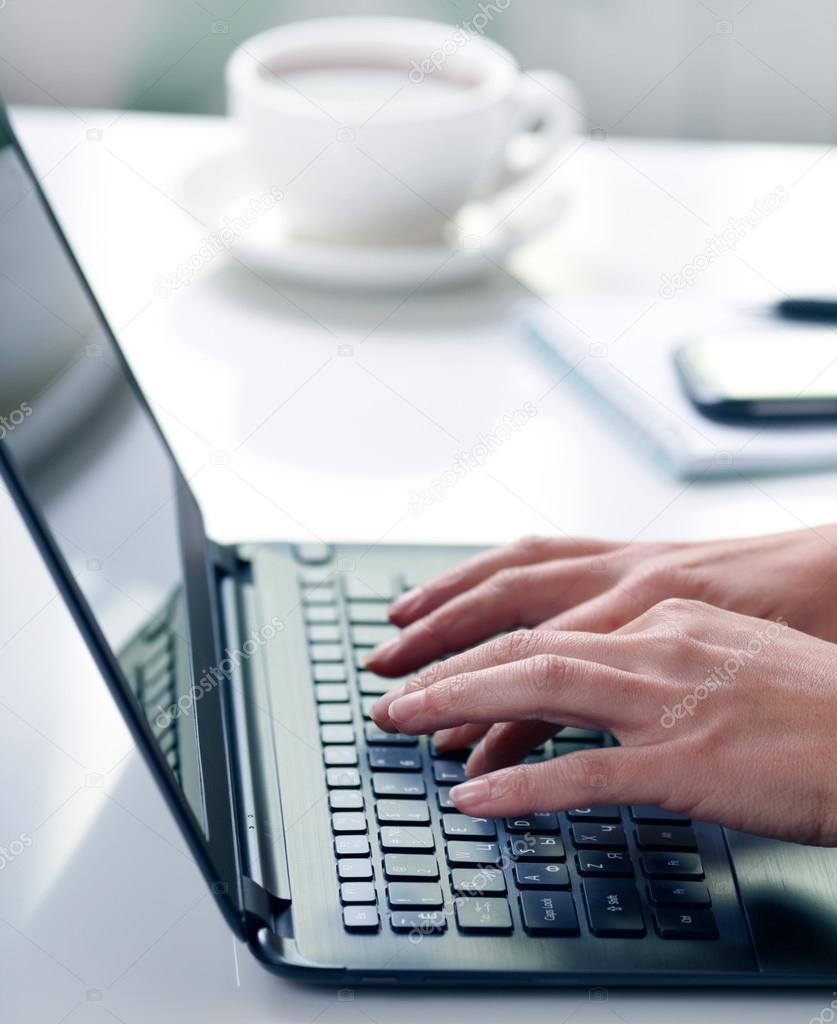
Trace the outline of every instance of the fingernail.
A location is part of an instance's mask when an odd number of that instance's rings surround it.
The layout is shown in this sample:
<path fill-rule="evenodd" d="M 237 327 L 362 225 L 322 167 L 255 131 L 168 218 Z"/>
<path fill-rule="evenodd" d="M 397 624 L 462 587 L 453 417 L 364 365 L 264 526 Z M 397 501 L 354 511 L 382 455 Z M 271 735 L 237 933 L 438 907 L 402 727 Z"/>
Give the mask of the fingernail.
<path fill-rule="evenodd" d="M 368 664 L 374 661 L 384 658 L 393 653 L 400 643 L 400 637 L 396 637 L 380 645 L 374 649 L 366 656 L 364 664 Z"/>
<path fill-rule="evenodd" d="M 391 616 L 404 613 L 409 613 L 417 604 L 421 596 L 421 589 L 417 587 L 404 593 L 390 605 L 389 612 Z"/>
<path fill-rule="evenodd" d="M 488 799 L 490 795 L 490 782 L 484 778 L 477 778 L 455 786 L 450 791 L 450 797 L 459 809 L 467 811 L 469 807 L 474 807 Z"/>
<path fill-rule="evenodd" d="M 390 718 L 399 723 L 406 722 L 416 714 L 423 708 L 425 701 L 425 692 L 422 690 L 418 690 L 400 697 L 393 702 L 388 709 Z"/>

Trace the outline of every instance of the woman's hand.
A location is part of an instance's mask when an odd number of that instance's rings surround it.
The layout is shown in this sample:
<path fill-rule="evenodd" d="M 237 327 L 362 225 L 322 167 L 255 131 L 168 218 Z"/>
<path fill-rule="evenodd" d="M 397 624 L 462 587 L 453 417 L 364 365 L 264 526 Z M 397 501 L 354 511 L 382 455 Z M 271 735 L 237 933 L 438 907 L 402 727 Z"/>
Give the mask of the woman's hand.
<path fill-rule="evenodd" d="M 367 660 L 368 667 L 381 675 L 398 676 L 413 671 L 449 652 L 462 650 L 499 633 L 522 626 L 610 633 L 668 597 L 690 598 L 762 618 L 782 618 L 796 629 L 837 643 L 837 613 L 833 596 L 837 587 L 837 525 L 763 537 L 691 544 L 653 543 L 621 544 L 598 541 L 527 538 L 511 546 L 484 553 L 395 601 L 391 609 L 391 621 L 404 628 L 401 636 L 373 652 Z"/>
<path fill-rule="evenodd" d="M 380 728 L 418 734 L 470 724 L 489 729 L 467 762 L 472 779 L 451 791 L 459 810 L 475 816 L 503 816 L 600 804 L 655 804 L 693 818 L 802 843 L 837 845 L 837 650 L 831 643 L 797 632 L 786 625 L 732 613 L 696 601 L 675 599 L 664 601 L 612 634 L 543 630 L 515 632 L 432 666 L 376 702 L 373 715 Z M 514 764 L 532 747 L 556 730 L 559 723 L 608 730 L 621 746 L 576 752 L 537 764 Z"/>

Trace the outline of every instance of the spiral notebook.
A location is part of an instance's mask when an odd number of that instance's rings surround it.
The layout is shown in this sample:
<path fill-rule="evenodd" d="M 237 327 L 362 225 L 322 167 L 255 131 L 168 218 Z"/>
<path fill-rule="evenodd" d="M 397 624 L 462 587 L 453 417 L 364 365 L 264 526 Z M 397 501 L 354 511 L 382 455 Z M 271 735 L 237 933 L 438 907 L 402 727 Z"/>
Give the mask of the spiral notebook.
<path fill-rule="evenodd" d="M 634 446 L 638 445 L 676 476 L 683 478 L 795 472 L 837 467 L 837 425 L 726 425 L 706 418 L 695 409 L 681 387 L 671 356 L 677 347 L 703 332 L 755 327 L 767 330 L 788 330 L 784 321 L 751 312 L 732 312 L 705 300 L 691 302 L 680 297 L 673 301 L 660 299 L 650 304 L 631 298 L 525 300 L 518 311 L 525 335 L 538 352 L 592 402 Z"/>

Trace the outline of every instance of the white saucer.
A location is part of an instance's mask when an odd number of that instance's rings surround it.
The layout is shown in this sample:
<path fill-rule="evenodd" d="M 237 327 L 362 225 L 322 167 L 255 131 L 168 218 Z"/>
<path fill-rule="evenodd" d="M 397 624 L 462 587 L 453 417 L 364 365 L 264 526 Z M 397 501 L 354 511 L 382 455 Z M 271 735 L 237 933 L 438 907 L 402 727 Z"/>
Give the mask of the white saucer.
<path fill-rule="evenodd" d="M 242 149 L 222 151 L 203 159 L 186 175 L 179 190 L 182 203 L 205 223 L 214 236 L 228 239 L 230 254 L 263 273 L 310 283 L 378 289 L 423 285 L 435 287 L 472 280 L 486 274 L 512 250 L 537 232 L 531 219 L 524 225 L 492 208 L 490 203 L 474 203 L 458 212 L 456 219 L 461 228 L 443 243 L 397 247 L 330 244 L 294 239 L 280 202 L 256 216 L 248 215 L 251 224 L 243 224 L 242 215 L 266 190 L 256 182 Z M 556 202 L 553 194 L 549 220 L 556 216 Z M 231 239 L 230 224 L 240 226 Z"/>

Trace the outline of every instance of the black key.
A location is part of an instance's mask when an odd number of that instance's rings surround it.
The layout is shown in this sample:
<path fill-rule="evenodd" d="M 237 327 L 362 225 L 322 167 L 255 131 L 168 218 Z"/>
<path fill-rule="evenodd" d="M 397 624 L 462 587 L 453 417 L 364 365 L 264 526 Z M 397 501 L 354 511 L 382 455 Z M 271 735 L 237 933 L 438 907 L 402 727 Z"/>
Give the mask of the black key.
<path fill-rule="evenodd" d="M 396 597 L 396 592 L 393 586 L 393 581 L 388 574 L 364 568 L 361 573 L 344 576 L 344 586 L 346 597 L 351 601 L 391 602 Z"/>
<path fill-rule="evenodd" d="M 384 870 L 388 880 L 438 880 L 439 876 L 438 862 L 435 856 L 424 854 L 389 854 L 384 855 Z"/>
<path fill-rule="evenodd" d="M 621 819 L 620 811 L 619 807 L 612 805 L 600 805 L 595 806 L 570 809 L 567 813 L 571 821 L 582 821 L 586 820 L 598 822 L 613 823 L 619 823 Z"/>
<path fill-rule="evenodd" d="M 635 805 L 630 808 L 632 820 L 643 823 L 658 824 L 689 824 L 691 819 L 675 812 L 669 811 L 650 805 Z"/>
<path fill-rule="evenodd" d="M 375 647 L 396 637 L 400 634 L 400 630 L 395 626 L 387 623 L 383 624 L 353 625 L 351 629 L 351 639 L 354 647 Z"/>
<path fill-rule="evenodd" d="M 506 818 L 505 823 L 507 831 L 514 833 L 551 833 L 560 831 L 557 814 L 546 812 L 536 812 L 514 818 Z"/>
<path fill-rule="evenodd" d="M 334 844 L 336 854 L 340 857 L 368 857 L 370 852 L 370 845 L 367 836 L 354 834 L 343 834 L 335 837 Z"/>
<path fill-rule="evenodd" d="M 373 876 L 372 862 L 368 859 L 353 859 L 339 859 L 337 863 L 338 871 L 338 875 L 341 880 L 353 880 L 364 881 L 371 880 Z"/>
<path fill-rule="evenodd" d="M 329 806 L 332 811 L 349 810 L 362 810 L 364 806 L 363 794 L 359 790 L 353 789 L 336 789 L 329 793 Z"/>
<path fill-rule="evenodd" d="M 451 887 L 457 893 L 469 895 L 506 894 L 505 876 L 500 868 L 484 867 L 482 868 L 456 868 L 451 871 Z"/>
<path fill-rule="evenodd" d="M 509 839 L 509 844 L 512 856 L 515 861 L 551 861 L 564 859 L 565 855 L 563 842 L 558 836 L 516 836 Z"/>
<path fill-rule="evenodd" d="M 697 849 L 697 844 L 694 832 L 690 827 L 659 825 L 638 825 L 635 830 L 636 841 L 639 849 L 660 850 L 677 850 L 688 851 Z"/>
<path fill-rule="evenodd" d="M 320 703 L 340 703 L 349 701 L 349 689 L 347 684 L 339 682 L 325 683 L 315 683 L 315 699 Z"/>
<path fill-rule="evenodd" d="M 360 671 L 358 674 L 358 685 L 361 694 L 371 696 L 380 696 L 385 694 L 403 682 L 403 678 L 394 679 L 384 678 L 368 671 Z"/>
<path fill-rule="evenodd" d="M 321 740 L 324 745 L 347 745 L 354 744 L 356 737 L 353 725 L 337 724 L 339 725 L 322 725 L 320 728 L 320 734 Z"/>
<path fill-rule="evenodd" d="M 457 750 L 441 750 L 434 745 L 431 741 L 430 746 L 431 757 L 443 760 L 457 761 L 466 762 L 473 748 L 469 747 L 464 747 Z"/>
<path fill-rule="evenodd" d="M 467 815 L 446 813 L 442 815 L 442 821 L 443 831 L 446 838 L 496 838 L 497 833 L 495 824 L 493 820 L 484 818 L 475 818 Z"/>
<path fill-rule="evenodd" d="M 318 709 L 318 719 L 321 724 L 342 724 L 351 723 L 353 719 L 352 710 L 350 704 L 334 703 L 324 703 L 319 705 Z"/>
<path fill-rule="evenodd" d="M 376 813 L 379 822 L 383 824 L 412 824 L 421 825 L 429 823 L 430 819 L 428 804 L 422 800 L 401 800 L 381 799 L 376 802 Z"/>
<path fill-rule="evenodd" d="M 576 856 L 579 872 L 584 875 L 621 876 L 632 876 L 634 872 L 631 858 L 627 851 L 601 850 L 592 850 L 590 851 L 580 851 Z"/>
<path fill-rule="evenodd" d="M 381 729 L 374 722 L 366 722 L 364 727 L 367 743 L 371 745 L 376 744 L 385 745 L 416 746 L 418 742 L 418 737 L 399 733 L 388 733 Z"/>
<path fill-rule="evenodd" d="M 315 664 L 312 669 L 313 677 L 316 683 L 338 683 L 347 681 L 347 670 L 345 664 Z M 346 699 L 344 696 L 339 699 Z"/>
<path fill-rule="evenodd" d="M 711 900 L 707 887 L 699 882 L 653 881 L 648 884 L 649 899 L 652 903 L 659 906 L 684 907 L 710 907 Z"/>
<path fill-rule="evenodd" d="M 420 775 L 381 772 L 373 775 L 372 781 L 374 794 L 379 797 L 424 797 L 426 792 L 425 781 Z"/>
<path fill-rule="evenodd" d="M 352 746 L 325 746 L 323 753 L 326 766 L 356 766 L 358 762 L 358 756 L 356 747 Z"/>
<path fill-rule="evenodd" d="M 654 912 L 656 930 L 663 939 L 717 939 L 718 931 L 713 914 L 710 910 L 702 909 L 684 909 L 660 908 Z"/>
<path fill-rule="evenodd" d="M 668 853 L 659 852 L 642 854 L 642 868 L 646 876 L 650 878 L 670 879 L 699 880 L 704 879 L 704 873 L 700 856 L 694 853 Z"/>
<path fill-rule="evenodd" d="M 530 891 L 521 893 L 519 897 L 524 927 L 529 935 L 579 935 L 579 924 L 572 895 L 568 892 L 541 892 Z"/>
<path fill-rule="evenodd" d="M 567 865 L 559 863 L 515 863 L 514 868 L 514 877 L 517 887 L 521 889 L 565 889 L 570 887 L 570 880 Z"/>
<path fill-rule="evenodd" d="M 371 768 L 375 770 L 381 769 L 393 771 L 416 771 L 421 769 L 422 765 L 421 753 L 417 750 L 405 750 L 389 747 L 369 747 L 368 752 L 368 759 Z"/>
<path fill-rule="evenodd" d="M 335 833 L 365 833 L 367 827 L 365 814 L 361 812 L 339 812 L 331 815 L 332 828 Z"/>
<path fill-rule="evenodd" d="M 514 929 L 510 909 L 506 898 L 466 898 L 456 902 L 455 910 L 458 926 L 464 932 L 478 932 L 484 934 L 508 934 Z"/>
<path fill-rule="evenodd" d="M 419 910 L 400 910 L 392 913 L 390 919 L 391 925 L 394 931 L 416 933 L 422 935 L 440 933 L 445 931 L 447 927 L 447 921 L 443 911 Z"/>
<path fill-rule="evenodd" d="M 375 886 L 370 882 L 343 882 L 340 886 L 340 893 L 341 901 L 345 904 L 374 904 L 376 900 Z"/>
<path fill-rule="evenodd" d="M 494 842 L 449 841 L 446 846 L 448 864 L 465 866 L 476 865 L 493 865 L 499 863 L 501 857 L 498 845 Z"/>
<path fill-rule="evenodd" d="M 467 778 L 463 764 L 460 762 L 445 760 L 437 760 L 433 762 L 433 772 L 435 783 L 446 785 L 454 785 L 465 782 Z"/>
<path fill-rule="evenodd" d="M 344 926 L 348 931 L 377 931 L 379 927 L 379 916 L 376 906 L 360 905 L 349 905 L 344 908 L 343 913 Z"/>
<path fill-rule="evenodd" d="M 385 851 L 415 851 L 420 852 L 434 849 L 435 845 L 433 833 L 429 828 L 416 826 L 409 827 L 395 826 L 383 826 L 380 830 L 381 845 Z"/>
<path fill-rule="evenodd" d="M 348 611 L 349 620 L 353 625 L 360 624 L 389 624 L 389 618 L 388 606 L 382 603 L 374 602 L 353 601 L 349 604 Z"/>
<path fill-rule="evenodd" d="M 387 887 L 387 894 L 390 907 L 395 908 L 437 908 L 443 906 L 443 897 L 442 890 L 439 884 L 430 882 L 390 882 Z"/>
<path fill-rule="evenodd" d="M 313 663 L 342 663 L 344 660 L 344 652 L 342 646 L 338 643 L 326 643 L 318 644 L 309 644 L 309 654 L 310 658 Z"/>
<path fill-rule="evenodd" d="M 645 925 L 643 920 L 639 895 L 633 881 L 622 879 L 601 879 L 585 878 L 582 883 L 590 928 L 596 936 L 631 937 L 645 935 Z"/>
<path fill-rule="evenodd" d="M 331 623 L 336 623 L 338 619 L 337 611 L 336 607 L 327 605 L 313 605 L 305 609 L 305 619 L 308 624 Z"/>
<path fill-rule="evenodd" d="M 456 806 L 450 797 L 450 787 L 440 787 L 437 791 L 437 797 L 440 809 L 444 811 L 447 810 L 456 810 Z"/>
<path fill-rule="evenodd" d="M 588 823 L 576 823 L 571 826 L 575 846 L 579 848 L 591 847 L 626 848 L 626 841 L 624 831 L 621 825 Z"/>
<path fill-rule="evenodd" d="M 307 638 L 310 644 L 329 643 L 339 643 L 341 639 L 341 631 L 338 625 L 334 624 L 315 623 L 308 626 L 307 631 Z"/>
<path fill-rule="evenodd" d="M 326 780 L 329 788 L 356 788 L 360 786 L 360 775 L 357 769 L 349 767 L 347 768 L 333 767 L 326 769 Z"/>

